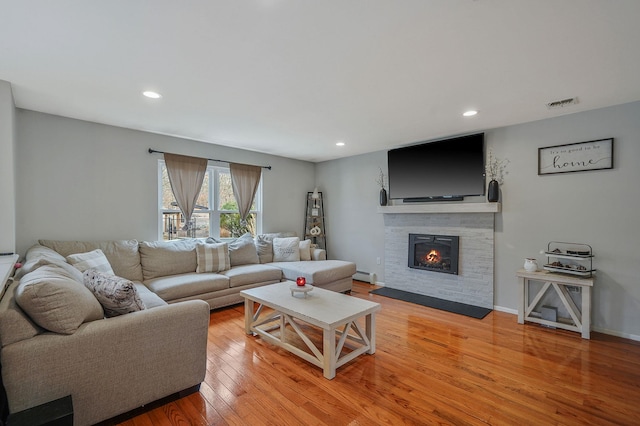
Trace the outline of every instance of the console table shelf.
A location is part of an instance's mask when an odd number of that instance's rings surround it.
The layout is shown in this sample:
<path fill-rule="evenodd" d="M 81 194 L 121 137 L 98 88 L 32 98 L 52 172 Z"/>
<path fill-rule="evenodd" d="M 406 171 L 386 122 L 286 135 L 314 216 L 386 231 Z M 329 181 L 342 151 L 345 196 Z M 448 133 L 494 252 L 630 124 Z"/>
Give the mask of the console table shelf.
<path fill-rule="evenodd" d="M 590 339 L 591 317 L 591 292 L 594 282 L 594 277 L 579 277 L 545 271 L 529 272 L 522 269 L 515 273 L 519 280 L 520 288 L 520 304 L 518 312 L 518 323 L 523 324 L 528 321 L 581 333 L 582 338 Z M 555 321 L 549 321 L 533 315 L 535 307 L 550 288 L 554 289 L 557 295 L 568 312 L 571 318 L 559 318 Z M 581 292 L 581 310 L 576 306 L 568 291 L 568 287 L 579 287 Z M 529 286 L 531 280 L 545 283 L 529 303 Z"/>

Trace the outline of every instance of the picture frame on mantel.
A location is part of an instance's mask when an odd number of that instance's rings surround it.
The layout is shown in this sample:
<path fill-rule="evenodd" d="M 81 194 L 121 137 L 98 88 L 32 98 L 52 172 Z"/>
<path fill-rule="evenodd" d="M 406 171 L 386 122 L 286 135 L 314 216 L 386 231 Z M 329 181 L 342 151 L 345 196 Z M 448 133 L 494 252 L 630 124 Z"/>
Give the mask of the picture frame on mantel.
<path fill-rule="evenodd" d="M 613 152 L 614 138 L 597 140 L 577 143 L 538 148 L 538 175 L 542 175 L 586 171 L 608 169 L 613 169 Z"/>

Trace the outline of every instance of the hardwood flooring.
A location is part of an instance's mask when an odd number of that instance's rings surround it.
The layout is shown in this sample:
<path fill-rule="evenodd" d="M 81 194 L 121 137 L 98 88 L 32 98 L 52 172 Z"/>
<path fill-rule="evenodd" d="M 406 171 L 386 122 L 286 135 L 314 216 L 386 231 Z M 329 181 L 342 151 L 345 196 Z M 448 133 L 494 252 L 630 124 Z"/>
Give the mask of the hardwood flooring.
<path fill-rule="evenodd" d="M 640 425 L 640 343 L 593 332 L 591 341 L 582 339 L 578 333 L 544 328 L 533 324 L 519 325 L 515 315 L 495 311 L 479 320 L 369 294 L 375 286 L 355 281 L 352 296 L 381 303 L 382 307 L 377 316 L 377 352 L 373 355 L 363 355 L 338 369 L 336 379 L 325 380 L 320 369 L 285 351 L 244 333 L 243 305 L 212 311 L 209 332 L 207 375 L 198 392 L 173 401 L 149 406 L 140 414 L 119 423 L 128 426 L 168 425 L 431 425 Z"/>

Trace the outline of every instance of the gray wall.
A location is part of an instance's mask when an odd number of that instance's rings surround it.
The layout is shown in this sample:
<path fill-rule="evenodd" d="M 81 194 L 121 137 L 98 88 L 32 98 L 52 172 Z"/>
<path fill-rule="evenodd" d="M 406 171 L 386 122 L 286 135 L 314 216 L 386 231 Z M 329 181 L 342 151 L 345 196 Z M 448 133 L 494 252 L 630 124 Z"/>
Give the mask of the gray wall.
<path fill-rule="evenodd" d="M 384 230 L 383 215 L 375 213 L 379 202 L 379 187 L 376 182 L 381 167 L 386 175 L 386 151 L 319 163 L 316 166 L 316 180 L 319 189 L 323 191 L 328 254 L 333 258 L 356 262 L 357 270 L 376 273 L 378 281 L 384 281 Z M 380 265 L 376 262 L 380 257 Z"/>
<path fill-rule="evenodd" d="M 640 210 L 640 103 L 639 102 L 486 131 L 487 146 L 493 148 L 497 156 L 509 158 L 510 162 L 502 193 L 502 213 L 495 215 L 495 307 L 515 313 L 518 305 L 518 290 L 515 271 L 523 266 L 525 257 L 536 257 L 540 266 L 546 259 L 538 253 L 551 241 L 583 242 L 592 245 L 595 255 L 594 265 L 598 269 L 593 298 L 593 329 L 640 340 L 640 276 L 638 269 L 640 227 L 637 223 Z M 321 163 L 316 165 L 316 183 L 323 189 L 326 200 L 328 243 L 334 257 L 356 261 L 359 270 L 376 273 L 379 281 L 384 282 L 384 262 L 378 266 L 375 259 L 384 255 L 384 228 L 382 215 L 375 212 L 378 202 L 378 188 L 375 182 L 379 165 L 386 171 L 386 151 L 363 155 Z M 537 176 L 537 149 L 541 147 L 609 138 L 615 138 L 614 169 L 542 176 Z"/>
<path fill-rule="evenodd" d="M 10 149 L 16 138 L 15 162 L 3 160 L 2 177 L 15 175 L 16 191 L 9 185 L 0 186 L 2 200 L 16 198 L 16 209 L 8 208 L 8 226 L 2 221 L 9 242 L 15 230 L 18 251 L 22 253 L 39 238 L 86 239 L 135 238 L 148 241 L 157 238 L 157 186 L 156 177 L 157 157 L 146 152 L 147 148 L 256 164 L 271 164 L 275 169 L 264 173 L 264 231 L 302 230 L 306 192 L 317 185 L 324 195 L 329 257 L 355 261 L 359 270 L 376 273 L 380 282 L 384 282 L 384 226 L 382 214 L 376 213 L 379 189 L 375 181 L 380 167 L 386 172 L 386 152 L 378 152 L 316 164 L 224 147 L 75 120 L 17 109 L 15 130 L 0 133 L 0 149 Z M 503 211 L 495 216 L 495 307 L 515 313 L 518 305 L 518 290 L 514 273 L 523 265 L 525 257 L 537 257 L 541 265 L 545 259 L 538 253 L 551 240 L 583 242 L 594 246 L 597 276 L 593 300 L 593 322 L 595 330 L 640 339 L 640 287 L 637 268 L 640 227 L 636 225 L 640 204 L 640 102 L 486 131 L 487 146 L 494 148 L 498 156 L 510 158 L 509 173 L 502 189 Z M 537 176 L 537 147 L 601 139 L 615 137 L 615 169 L 545 176 Z M 0 124 L 12 126 L 14 119 L 9 87 L 0 84 Z M 13 211 L 17 213 L 15 229 L 11 229 Z"/>
<path fill-rule="evenodd" d="M 16 243 L 16 222 L 15 197 L 15 110 L 11 87 L 10 83 L 0 80 L 0 206 L 0 252 L 11 252 L 15 251 Z"/>
<path fill-rule="evenodd" d="M 289 230 L 302 232 L 306 195 L 314 186 L 314 164 L 275 156 L 104 125 L 18 109 L 16 162 L 17 180 L 17 247 L 22 254 L 39 239 L 89 240 L 122 239 L 156 240 L 158 236 L 157 209 L 157 165 L 161 155 L 147 153 L 148 148 L 187 155 L 221 159 L 257 165 L 272 165 L 272 170 L 263 171 L 263 232 Z"/>

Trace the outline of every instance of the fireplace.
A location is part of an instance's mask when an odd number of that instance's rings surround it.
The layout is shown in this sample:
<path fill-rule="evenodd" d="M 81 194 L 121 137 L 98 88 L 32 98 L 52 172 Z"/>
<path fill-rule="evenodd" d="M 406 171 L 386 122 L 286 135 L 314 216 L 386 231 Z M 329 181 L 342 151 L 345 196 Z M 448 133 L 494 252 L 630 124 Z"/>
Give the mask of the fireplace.
<path fill-rule="evenodd" d="M 408 266 L 411 268 L 458 275 L 459 240 L 459 236 L 419 234 L 409 234 L 409 243 Z"/>

